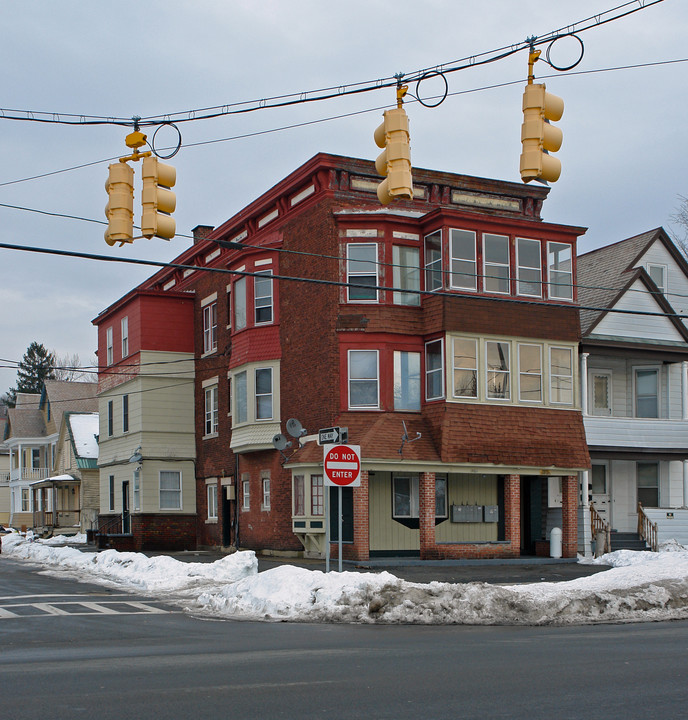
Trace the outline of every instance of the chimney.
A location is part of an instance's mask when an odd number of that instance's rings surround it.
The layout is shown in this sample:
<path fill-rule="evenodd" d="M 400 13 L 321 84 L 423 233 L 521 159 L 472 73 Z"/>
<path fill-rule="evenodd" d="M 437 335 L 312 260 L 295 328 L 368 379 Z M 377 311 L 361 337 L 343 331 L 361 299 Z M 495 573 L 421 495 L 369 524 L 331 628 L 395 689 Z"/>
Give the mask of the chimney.
<path fill-rule="evenodd" d="M 205 239 L 211 234 L 214 229 L 214 226 L 203 225 L 199 225 L 192 229 L 193 241 L 194 245 L 199 243 Z"/>

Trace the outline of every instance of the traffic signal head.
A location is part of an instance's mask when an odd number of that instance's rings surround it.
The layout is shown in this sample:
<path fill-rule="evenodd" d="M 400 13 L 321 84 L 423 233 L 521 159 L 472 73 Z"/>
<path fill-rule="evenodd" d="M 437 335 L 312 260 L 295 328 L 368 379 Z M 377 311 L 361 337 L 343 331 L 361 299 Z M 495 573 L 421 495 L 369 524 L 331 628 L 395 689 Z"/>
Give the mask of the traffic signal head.
<path fill-rule="evenodd" d="M 551 125 L 549 121 L 559 121 L 563 115 L 564 103 L 561 98 L 546 92 L 546 85 L 529 83 L 526 87 L 523 97 L 523 111 L 524 117 L 521 134 L 522 150 L 520 161 L 520 173 L 523 181 L 540 180 L 546 182 L 554 182 L 559 178 L 561 171 L 561 162 L 556 158 L 551 157 L 548 153 L 559 151 L 563 137 L 561 129 Z"/>
<path fill-rule="evenodd" d="M 175 219 L 170 216 L 176 206 L 176 195 L 170 189 L 176 183 L 176 171 L 174 167 L 159 162 L 155 155 L 142 159 L 142 178 L 143 182 L 142 197 L 142 214 L 141 227 L 143 236 L 149 238 L 156 236 L 168 240 L 174 237 L 176 229 Z"/>
<path fill-rule="evenodd" d="M 105 188 L 108 194 L 108 201 L 104 211 L 109 224 L 104 236 L 107 244 L 112 246 L 117 242 L 133 242 L 133 191 L 134 171 L 127 163 L 117 162 L 109 165 L 109 177 L 105 184 Z"/>
<path fill-rule="evenodd" d="M 387 178 L 378 186 L 377 195 L 381 203 L 385 205 L 398 198 L 413 199 L 413 193 L 409 137 L 409 127 L 408 118 L 405 111 L 401 106 L 384 112 L 384 122 L 375 130 L 374 137 L 377 146 L 384 149 L 375 162 L 376 171 Z"/>

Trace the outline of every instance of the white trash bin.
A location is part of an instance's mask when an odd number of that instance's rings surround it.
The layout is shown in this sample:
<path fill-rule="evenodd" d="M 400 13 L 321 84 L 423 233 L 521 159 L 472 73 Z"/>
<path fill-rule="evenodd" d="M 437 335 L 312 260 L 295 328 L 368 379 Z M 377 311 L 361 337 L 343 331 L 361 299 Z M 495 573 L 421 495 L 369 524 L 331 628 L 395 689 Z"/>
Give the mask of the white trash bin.
<path fill-rule="evenodd" d="M 550 538 L 550 557 L 555 558 L 562 558 L 562 532 L 561 528 L 555 527 L 551 529 Z"/>

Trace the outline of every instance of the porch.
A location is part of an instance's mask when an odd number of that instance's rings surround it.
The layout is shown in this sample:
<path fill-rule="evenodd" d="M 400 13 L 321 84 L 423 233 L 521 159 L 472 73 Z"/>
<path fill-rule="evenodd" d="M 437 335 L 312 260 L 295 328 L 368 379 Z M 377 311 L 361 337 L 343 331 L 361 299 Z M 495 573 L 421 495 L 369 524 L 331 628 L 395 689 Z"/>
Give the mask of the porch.
<path fill-rule="evenodd" d="M 80 492 L 80 480 L 70 475 L 61 475 L 35 481 L 30 484 L 32 497 L 33 517 L 33 528 L 35 532 L 45 535 L 62 534 L 69 531 L 79 531 L 81 523 Z"/>

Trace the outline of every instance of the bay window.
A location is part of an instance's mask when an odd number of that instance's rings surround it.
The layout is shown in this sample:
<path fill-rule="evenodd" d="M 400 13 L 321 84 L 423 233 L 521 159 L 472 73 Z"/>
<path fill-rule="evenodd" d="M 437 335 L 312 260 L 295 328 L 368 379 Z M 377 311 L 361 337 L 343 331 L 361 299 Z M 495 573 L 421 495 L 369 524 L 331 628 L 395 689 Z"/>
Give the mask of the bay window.
<path fill-rule="evenodd" d="M 398 246 L 393 246 L 393 285 L 396 289 L 393 293 L 393 303 L 401 305 L 420 305 L 420 300 L 420 282 L 419 251 L 418 247 Z"/>
<path fill-rule="evenodd" d="M 483 238 L 484 266 L 484 292 L 506 294 L 510 293 L 510 253 L 508 236 L 485 234 Z"/>
<path fill-rule="evenodd" d="M 517 294 L 535 297 L 541 297 L 542 293 L 541 282 L 541 247 L 539 241 L 525 238 L 516 238 L 517 264 Z"/>
<path fill-rule="evenodd" d="M 243 423 L 248 421 L 248 407 L 247 384 L 247 374 L 245 370 L 236 374 L 234 383 L 236 410 L 235 417 L 236 423 Z"/>
<path fill-rule="evenodd" d="M 573 298 L 572 271 L 572 247 L 568 244 L 553 242 L 548 242 L 548 282 L 549 280 L 548 292 L 550 298 L 565 299 L 571 300 Z"/>
<path fill-rule="evenodd" d="M 441 231 L 439 230 L 425 237 L 424 248 L 425 274 L 425 289 L 431 291 L 442 289 L 443 285 L 442 250 Z"/>
<path fill-rule="evenodd" d="M 246 277 L 241 277 L 234 282 L 234 330 L 240 330 L 246 327 L 247 320 L 246 293 Z"/>
<path fill-rule="evenodd" d="M 477 290 L 477 264 L 476 233 L 464 230 L 450 229 L 451 271 L 451 287 L 460 289 Z"/>
<path fill-rule="evenodd" d="M 367 409 L 379 407 L 379 373 L 378 350 L 348 350 L 348 357 L 348 403 L 350 409 Z"/>
<path fill-rule="evenodd" d="M 348 287 L 348 301 L 353 302 L 378 302 L 378 278 L 377 243 L 349 243 L 347 247 L 347 282 L 356 285 L 356 287 Z"/>
<path fill-rule="evenodd" d="M 425 350 L 425 378 L 426 400 L 434 400 L 444 397 L 444 373 L 443 350 L 443 341 L 440 339 L 426 343 Z"/>
<path fill-rule="evenodd" d="M 490 399 L 510 399 L 510 346 L 508 342 L 492 341 L 485 342 L 486 356 L 487 384 L 487 397 Z"/>
<path fill-rule="evenodd" d="M 558 404 L 573 404 L 573 351 L 569 348 L 562 348 L 552 347 L 550 350 L 550 402 Z"/>
<path fill-rule="evenodd" d="M 255 324 L 271 323 L 273 319 L 273 292 L 272 271 L 264 271 L 254 275 L 254 298 Z"/>
<path fill-rule="evenodd" d="M 453 345 L 453 378 L 454 386 L 453 393 L 455 397 L 478 398 L 478 377 L 477 340 L 470 338 L 454 338 Z"/>
<path fill-rule="evenodd" d="M 255 414 L 256 420 L 272 419 L 273 413 L 273 393 L 272 368 L 259 368 L 255 370 Z"/>
<path fill-rule="evenodd" d="M 416 352 L 394 351 L 394 410 L 420 410 L 421 405 L 420 372 L 420 353 Z"/>
<path fill-rule="evenodd" d="M 519 376 L 519 400 L 526 402 L 542 402 L 542 350 L 540 345 L 523 344 L 519 344 L 518 348 Z"/>

